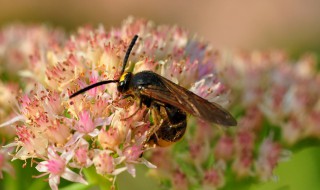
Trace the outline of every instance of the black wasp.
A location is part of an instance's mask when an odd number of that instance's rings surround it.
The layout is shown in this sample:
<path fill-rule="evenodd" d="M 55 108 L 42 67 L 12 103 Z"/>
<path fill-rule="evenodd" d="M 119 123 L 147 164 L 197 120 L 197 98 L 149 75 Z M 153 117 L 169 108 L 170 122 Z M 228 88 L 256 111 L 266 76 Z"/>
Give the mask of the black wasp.
<path fill-rule="evenodd" d="M 134 74 L 131 72 L 124 72 L 132 49 L 138 38 L 135 34 L 126 52 L 123 63 L 120 79 L 103 81 L 88 86 L 76 92 L 69 97 L 72 98 L 88 90 L 101 85 L 111 83 L 118 83 L 117 90 L 123 95 L 122 98 L 132 97 L 138 99 L 140 103 L 140 107 L 144 105 L 151 110 L 152 117 L 154 121 L 154 125 L 148 132 L 146 143 L 149 144 L 155 144 L 159 146 L 167 146 L 181 139 L 185 132 L 187 124 L 187 112 L 208 122 L 211 122 L 225 126 L 234 126 L 238 124 L 230 113 L 219 105 L 202 98 L 190 91 L 153 72 L 151 71 L 144 71 Z"/>

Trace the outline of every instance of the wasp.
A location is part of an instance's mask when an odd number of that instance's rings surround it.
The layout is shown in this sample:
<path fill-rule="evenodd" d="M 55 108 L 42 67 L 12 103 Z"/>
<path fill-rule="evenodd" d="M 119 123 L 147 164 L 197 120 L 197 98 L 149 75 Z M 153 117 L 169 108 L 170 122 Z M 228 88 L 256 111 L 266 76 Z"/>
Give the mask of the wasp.
<path fill-rule="evenodd" d="M 162 147 L 167 146 L 181 139 L 186 131 L 187 123 L 187 113 L 209 122 L 225 126 L 236 126 L 237 123 L 233 116 L 226 110 L 216 103 L 209 101 L 178 85 L 156 73 L 151 71 L 142 71 L 135 74 L 131 72 L 125 72 L 126 66 L 131 52 L 139 36 L 135 35 L 127 49 L 123 62 L 120 78 L 116 80 L 101 81 L 86 87 L 76 92 L 69 97 L 72 98 L 86 91 L 101 85 L 112 83 L 117 83 L 117 89 L 122 95 L 121 100 L 130 97 L 138 100 L 141 108 L 143 105 L 150 109 L 154 124 L 150 129 L 149 129 L 145 143 L 151 145 L 155 144 Z"/>

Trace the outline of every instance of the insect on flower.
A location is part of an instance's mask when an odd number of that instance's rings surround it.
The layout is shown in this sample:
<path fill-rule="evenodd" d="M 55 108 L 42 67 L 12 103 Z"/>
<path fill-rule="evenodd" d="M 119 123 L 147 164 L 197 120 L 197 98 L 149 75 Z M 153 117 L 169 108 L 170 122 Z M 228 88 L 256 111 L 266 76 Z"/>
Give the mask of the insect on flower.
<path fill-rule="evenodd" d="M 125 55 L 121 72 L 121 77 L 116 80 L 110 80 L 98 82 L 88 86 L 76 92 L 69 97 L 72 98 L 86 91 L 101 85 L 112 83 L 117 83 L 117 89 L 122 95 L 121 99 L 125 99 L 129 97 L 139 100 L 140 109 L 144 105 L 151 110 L 152 117 L 155 125 L 149 129 L 145 143 L 150 145 L 155 144 L 159 146 L 167 146 L 181 139 L 185 132 L 187 124 L 187 113 L 200 118 L 208 122 L 211 122 L 225 126 L 233 126 L 237 125 L 237 122 L 229 112 L 216 103 L 210 102 L 205 99 L 163 77 L 151 71 L 143 71 L 133 74 L 132 71 L 124 72 L 132 49 L 139 36 L 135 35 L 128 48 Z M 129 117 L 132 117 L 139 109 L 138 110 Z"/>

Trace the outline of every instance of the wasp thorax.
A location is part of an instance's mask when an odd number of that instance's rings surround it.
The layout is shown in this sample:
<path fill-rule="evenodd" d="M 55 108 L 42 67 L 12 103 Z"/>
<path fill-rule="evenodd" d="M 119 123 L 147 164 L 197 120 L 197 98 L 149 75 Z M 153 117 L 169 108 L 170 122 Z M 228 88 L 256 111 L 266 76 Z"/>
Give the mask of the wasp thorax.
<path fill-rule="evenodd" d="M 118 87 L 117 85 L 117 90 L 121 93 L 123 93 L 129 90 L 130 82 L 132 75 L 132 73 L 130 72 L 124 72 L 126 73 L 122 74 L 119 80 Z"/>

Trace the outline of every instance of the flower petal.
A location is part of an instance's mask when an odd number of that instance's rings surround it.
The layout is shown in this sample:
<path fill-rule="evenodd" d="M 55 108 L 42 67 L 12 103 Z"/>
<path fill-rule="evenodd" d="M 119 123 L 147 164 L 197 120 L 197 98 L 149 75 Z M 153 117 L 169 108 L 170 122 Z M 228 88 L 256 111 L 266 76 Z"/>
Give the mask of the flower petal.
<path fill-rule="evenodd" d="M 67 143 L 65 146 L 69 146 L 73 144 L 79 140 L 83 135 L 84 137 L 84 134 L 79 132 L 76 132 L 72 137 L 70 141 L 68 142 Z"/>
<path fill-rule="evenodd" d="M 113 115 L 110 116 L 106 118 L 98 118 L 94 120 L 94 125 L 97 126 L 101 126 L 110 125 L 113 117 Z"/>
<path fill-rule="evenodd" d="M 36 169 L 40 172 L 48 172 L 48 168 L 47 167 L 48 161 L 42 161 L 44 162 L 40 162 L 36 167 Z"/>
<path fill-rule="evenodd" d="M 115 169 L 112 173 L 112 175 L 116 176 L 123 172 L 123 171 L 127 170 L 127 167 L 123 167 L 121 168 Z"/>
<path fill-rule="evenodd" d="M 87 185 L 88 183 L 83 177 L 78 174 L 67 168 L 66 169 L 64 173 L 63 173 L 61 177 L 70 181 L 76 182 L 80 183 L 85 184 Z"/>
<path fill-rule="evenodd" d="M 49 184 L 52 190 L 58 190 L 58 185 L 60 182 L 60 177 L 58 176 L 54 176 L 50 175 L 49 178 Z"/>
<path fill-rule="evenodd" d="M 143 158 L 141 158 L 141 163 L 142 163 L 148 167 L 149 168 L 151 168 L 154 169 L 158 167 L 155 165 Z"/>
<path fill-rule="evenodd" d="M 114 159 L 115 165 L 117 165 L 123 162 L 126 158 L 125 156 L 121 156 L 119 157 Z"/>
<path fill-rule="evenodd" d="M 89 136 L 94 137 L 98 136 L 100 132 L 100 130 L 96 129 L 95 128 L 92 132 L 88 133 Z"/>
<path fill-rule="evenodd" d="M 2 123 L 0 126 L 0 128 L 3 127 L 10 125 L 18 121 L 24 121 L 25 119 L 23 115 L 19 115 L 15 117 L 6 122 Z"/>
<path fill-rule="evenodd" d="M 136 177 L 136 170 L 134 164 L 127 164 L 127 169 L 129 174 L 130 174 L 134 177 Z"/>

